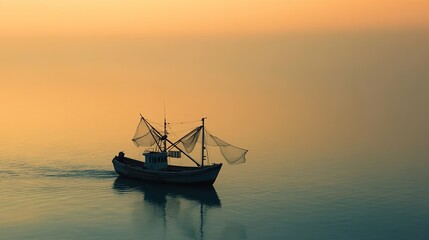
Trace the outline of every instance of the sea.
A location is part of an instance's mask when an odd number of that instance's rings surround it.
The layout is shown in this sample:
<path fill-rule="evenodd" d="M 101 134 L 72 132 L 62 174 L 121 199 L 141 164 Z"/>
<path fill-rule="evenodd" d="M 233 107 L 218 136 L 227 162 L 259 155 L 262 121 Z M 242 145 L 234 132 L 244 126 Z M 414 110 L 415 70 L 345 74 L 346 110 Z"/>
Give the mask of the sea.
<path fill-rule="evenodd" d="M 377 31 L 360 32 L 298 33 L 267 36 L 214 37 L 167 39 L 129 38 L 125 39 L 97 38 L 2 39 L 0 50 L 0 134 L 0 239 L 20 240 L 143 239 L 369 239 L 429 239 L 429 60 L 428 31 Z M 174 126 L 198 124 L 200 117 L 207 117 L 206 125 L 211 133 L 236 146 L 249 150 L 244 164 L 230 165 L 224 161 L 216 148 L 210 149 L 210 162 L 223 162 L 223 167 L 213 187 L 202 188 L 142 182 L 118 176 L 112 165 L 112 159 L 120 151 L 133 158 L 142 159 L 143 150 L 134 146 L 131 140 L 139 120 L 139 112 L 155 122 L 162 122 L 165 113 L 171 126 L 168 130 L 173 138 L 184 133 L 176 132 Z M 192 164 L 189 160 L 180 159 L 175 163 Z"/>

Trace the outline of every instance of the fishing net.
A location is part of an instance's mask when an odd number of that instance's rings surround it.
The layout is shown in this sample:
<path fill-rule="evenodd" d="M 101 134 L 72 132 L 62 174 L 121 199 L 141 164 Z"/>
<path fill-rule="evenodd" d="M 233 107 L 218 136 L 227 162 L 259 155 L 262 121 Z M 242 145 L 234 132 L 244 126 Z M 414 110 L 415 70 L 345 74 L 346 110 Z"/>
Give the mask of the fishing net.
<path fill-rule="evenodd" d="M 150 147 L 161 140 L 161 136 L 159 136 L 157 132 L 153 129 L 149 129 L 145 122 L 141 119 L 137 128 L 134 136 L 132 140 L 137 147 Z"/>
<path fill-rule="evenodd" d="M 248 150 L 237 147 L 230 144 L 217 137 L 212 135 L 206 131 L 204 132 L 206 133 L 205 142 L 206 144 L 212 146 L 218 146 L 222 155 L 226 161 L 230 164 L 236 164 L 245 163 L 246 161 L 245 156 L 248 151 Z"/>
<path fill-rule="evenodd" d="M 186 149 L 187 153 L 191 153 L 194 149 L 196 144 L 198 141 L 200 133 L 202 128 L 200 127 L 199 127 L 195 129 L 188 134 L 186 135 L 189 135 L 185 137 L 180 140 L 180 141 Z"/>
<path fill-rule="evenodd" d="M 249 151 L 232 145 L 217 137 L 212 135 L 204 128 L 204 144 L 210 146 L 219 147 L 221 154 L 224 158 L 229 164 L 238 164 L 246 162 L 245 154 Z M 147 122 L 142 118 L 140 121 L 135 134 L 132 140 L 136 146 L 141 147 L 150 147 L 157 143 L 161 141 L 162 137 L 160 133 Z M 192 155 L 198 154 L 199 151 L 193 152 L 197 143 L 202 151 L 202 135 L 202 131 L 203 127 L 201 126 L 194 129 L 177 141 L 184 147 L 186 152 L 193 158 L 197 159 L 198 157 Z M 180 154 L 175 153 L 174 157 L 180 158 Z"/>
<path fill-rule="evenodd" d="M 248 150 L 244 149 L 234 146 L 215 136 L 211 135 L 208 131 L 204 130 L 205 132 L 205 144 L 210 146 L 219 147 L 221 153 L 225 160 L 230 164 L 238 164 L 246 162 L 245 156 Z M 190 133 L 180 141 L 183 145 L 188 153 L 191 153 L 195 148 L 197 141 L 200 145 L 202 143 L 200 135 L 201 135 L 201 127 L 200 127 L 190 132 Z"/>

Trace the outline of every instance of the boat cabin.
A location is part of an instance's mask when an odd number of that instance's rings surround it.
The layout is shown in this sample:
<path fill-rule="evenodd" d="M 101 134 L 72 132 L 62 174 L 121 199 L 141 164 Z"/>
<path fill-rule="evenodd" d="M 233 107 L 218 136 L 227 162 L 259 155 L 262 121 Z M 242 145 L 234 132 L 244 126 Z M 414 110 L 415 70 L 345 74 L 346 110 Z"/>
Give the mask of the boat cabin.
<path fill-rule="evenodd" d="M 148 169 L 152 170 L 156 170 L 163 169 L 168 167 L 167 154 L 164 152 L 147 152 L 143 154 L 145 157 L 145 167 Z"/>

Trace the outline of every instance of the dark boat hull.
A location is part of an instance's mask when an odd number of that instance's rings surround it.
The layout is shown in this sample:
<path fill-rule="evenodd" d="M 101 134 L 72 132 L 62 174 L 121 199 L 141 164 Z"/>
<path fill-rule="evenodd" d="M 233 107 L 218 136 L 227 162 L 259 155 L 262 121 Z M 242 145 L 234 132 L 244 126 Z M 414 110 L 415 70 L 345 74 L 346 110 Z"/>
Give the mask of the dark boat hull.
<path fill-rule="evenodd" d="M 169 165 L 167 169 L 159 170 L 150 170 L 145 167 L 143 162 L 124 157 L 120 158 L 116 156 L 112 161 L 115 171 L 122 176 L 142 180 L 144 181 L 170 183 L 181 184 L 206 185 L 212 186 L 215 181 L 222 166 L 222 163 L 201 167 L 191 167 L 173 166 Z"/>

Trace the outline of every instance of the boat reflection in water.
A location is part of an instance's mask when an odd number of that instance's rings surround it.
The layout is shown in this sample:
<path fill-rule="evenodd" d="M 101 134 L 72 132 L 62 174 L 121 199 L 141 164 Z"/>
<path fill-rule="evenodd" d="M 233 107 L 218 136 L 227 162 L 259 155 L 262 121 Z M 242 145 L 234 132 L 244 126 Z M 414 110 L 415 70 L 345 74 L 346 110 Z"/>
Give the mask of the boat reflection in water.
<path fill-rule="evenodd" d="M 215 215 L 219 213 L 211 210 L 215 208 L 221 208 L 221 202 L 213 186 L 200 188 L 183 185 L 175 185 L 145 182 L 122 177 L 118 177 L 114 182 L 113 187 L 119 194 L 143 194 L 144 198 L 143 204 L 139 199 L 135 204 L 135 208 L 131 209 L 133 218 L 132 221 L 136 224 L 136 230 L 149 239 L 174 239 L 187 238 L 196 239 L 213 238 L 208 236 L 204 233 L 209 230 L 206 225 L 211 226 L 216 223 Z M 219 234 L 216 229 L 212 229 L 214 236 Z"/>

